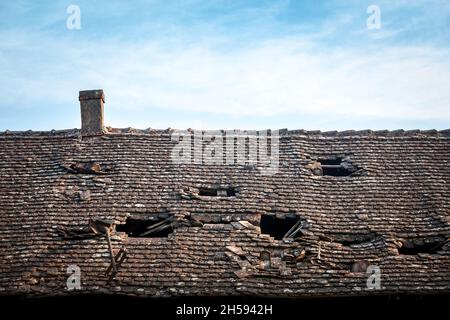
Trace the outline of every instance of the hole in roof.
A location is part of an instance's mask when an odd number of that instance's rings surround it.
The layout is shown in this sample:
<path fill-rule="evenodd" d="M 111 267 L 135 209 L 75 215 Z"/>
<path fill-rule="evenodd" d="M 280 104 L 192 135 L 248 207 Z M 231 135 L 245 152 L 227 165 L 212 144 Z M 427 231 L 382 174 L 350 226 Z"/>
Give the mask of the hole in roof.
<path fill-rule="evenodd" d="M 416 243 L 412 241 L 404 241 L 402 247 L 398 249 L 399 254 L 404 255 L 416 255 L 420 253 L 423 253 L 434 254 L 441 250 L 446 241 L 436 241 L 424 243 L 423 242 L 419 243 Z"/>
<path fill-rule="evenodd" d="M 346 159 L 340 157 L 334 156 L 336 157 L 323 158 L 319 158 L 318 161 L 320 164 L 320 168 L 314 168 L 313 173 L 317 175 L 330 176 L 338 177 L 349 176 L 356 172 L 359 168 L 355 166 Z"/>
<path fill-rule="evenodd" d="M 295 237 L 301 227 L 300 217 L 294 215 L 290 216 L 284 216 L 283 218 L 279 218 L 274 215 L 261 215 L 260 225 L 261 233 L 270 235 L 271 236 L 278 240 L 289 237 Z"/>
<path fill-rule="evenodd" d="M 166 237 L 174 231 L 174 216 L 170 215 L 169 217 L 151 217 L 147 219 L 143 219 L 128 217 L 125 224 L 119 224 L 115 227 L 117 232 L 125 232 L 130 237 L 148 237 L 153 238 Z"/>
<path fill-rule="evenodd" d="M 333 158 L 321 159 L 317 160 L 321 163 L 322 167 L 324 165 L 340 165 L 342 162 L 342 157 L 335 157 Z"/>
<path fill-rule="evenodd" d="M 78 162 L 74 162 L 67 164 L 63 164 L 63 166 L 67 171 L 68 173 L 77 174 L 104 174 L 111 170 L 112 169 L 108 166 L 94 161 L 76 161 Z"/>
<path fill-rule="evenodd" d="M 232 187 L 227 187 L 229 188 L 200 188 L 199 191 L 199 196 L 214 197 L 232 197 L 236 196 L 236 189 Z"/>

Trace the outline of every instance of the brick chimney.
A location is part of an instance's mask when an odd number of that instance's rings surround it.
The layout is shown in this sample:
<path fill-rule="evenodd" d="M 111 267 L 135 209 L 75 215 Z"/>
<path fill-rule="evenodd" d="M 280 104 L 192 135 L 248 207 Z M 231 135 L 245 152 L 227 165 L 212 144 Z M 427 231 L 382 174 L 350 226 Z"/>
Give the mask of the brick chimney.
<path fill-rule="evenodd" d="M 102 89 L 97 90 L 88 90 L 79 92 L 79 97 L 81 112 L 82 134 L 87 136 L 94 135 L 101 135 L 107 132 L 104 127 L 104 107 L 105 97 Z"/>

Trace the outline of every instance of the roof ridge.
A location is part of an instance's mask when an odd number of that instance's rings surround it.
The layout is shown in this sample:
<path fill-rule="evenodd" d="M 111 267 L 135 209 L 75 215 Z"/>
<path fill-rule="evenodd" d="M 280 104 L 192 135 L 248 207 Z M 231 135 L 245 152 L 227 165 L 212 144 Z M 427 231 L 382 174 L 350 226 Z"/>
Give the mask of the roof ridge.
<path fill-rule="evenodd" d="M 401 129 L 393 130 L 373 130 L 369 129 L 359 130 L 346 130 L 340 131 L 334 130 L 330 131 L 312 130 L 299 129 L 289 130 L 285 128 L 279 130 L 280 135 L 296 135 L 319 136 L 329 137 L 360 136 L 441 136 L 450 137 L 450 128 L 441 130 L 432 129 L 424 130 L 419 129 L 405 130 Z M 0 136 L 55 136 L 60 137 L 79 136 L 81 131 L 80 129 L 75 128 L 73 129 L 54 130 L 44 131 L 35 131 L 31 130 L 21 131 L 9 131 L 11 130 L 0 131 Z M 138 134 L 161 133 L 173 133 L 176 129 L 169 128 L 165 129 L 159 129 L 149 128 L 145 129 L 127 128 L 115 128 L 107 127 L 108 134 Z M 236 132 L 260 131 L 265 130 L 275 130 L 273 129 L 263 129 L 259 130 L 243 129 L 229 129 Z M 219 131 L 224 132 L 230 130 L 220 129 L 197 129 L 203 132 Z M 187 129 L 180 129 L 190 131 L 194 129 L 189 128 Z"/>
<path fill-rule="evenodd" d="M 0 131 L 0 136 L 40 136 L 49 137 L 53 136 L 58 137 L 66 137 L 79 136 L 81 132 L 81 130 L 76 128 L 72 129 L 67 129 L 57 130 L 53 129 L 48 131 L 35 131 L 31 130 L 21 131 L 12 131 L 10 130 Z"/>

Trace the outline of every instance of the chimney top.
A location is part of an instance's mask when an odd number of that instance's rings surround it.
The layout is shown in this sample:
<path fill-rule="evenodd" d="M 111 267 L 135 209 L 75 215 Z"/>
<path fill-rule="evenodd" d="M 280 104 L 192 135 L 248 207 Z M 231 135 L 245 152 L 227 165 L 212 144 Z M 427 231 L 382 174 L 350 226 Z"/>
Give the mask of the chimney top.
<path fill-rule="evenodd" d="M 89 90 L 79 91 L 79 101 L 95 99 L 101 99 L 103 102 L 104 104 L 105 100 L 105 96 L 104 93 L 102 89 L 99 89 L 95 90 Z"/>
<path fill-rule="evenodd" d="M 104 127 L 104 106 L 105 98 L 104 93 L 102 89 L 96 90 L 87 90 L 79 92 L 79 97 L 81 113 L 82 133 L 83 136 L 103 135 L 106 131 Z"/>

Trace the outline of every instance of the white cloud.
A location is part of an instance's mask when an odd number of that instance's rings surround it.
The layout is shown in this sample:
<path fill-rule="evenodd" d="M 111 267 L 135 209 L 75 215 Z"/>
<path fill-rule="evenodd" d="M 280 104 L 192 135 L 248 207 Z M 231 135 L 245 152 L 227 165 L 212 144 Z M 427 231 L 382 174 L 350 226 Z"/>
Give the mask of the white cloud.
<path fill-rule="evenodd" d="M 0 33 L 2 40 L 0 58 L 0 83 L 4 105 L 34 105 L 51 101 L 63 104 L 73 104 L 79 89 L 105 88 L 109 107 L 124 110 L 152 108 L 206 112 L 236 116 L 298 114 L 316 115 L 321 117 L 346 116 L 378 117 L 391 119 L 430 120 L 450 120 L 450 55 L 449 49 L 441 49 L 431 46 L 409 46 L 393 45 L 367 48 L 359 46 L 344 47 L 317 45 L 317 37 L 334 33 L 331 21 L 325 30 L 318 30 L 316 34 L 294 37 L 288 36 L 257 41 L 232 48 L 221 48 L 218 44 L 228 42 L 226 37 L 193 42 L 152 38 L 149 42 L 126 42 L 110 39 L 99 41 L 72 41 L 61 39 L 56 41 L 46 34 L 34 32 Z M 345 24 L 349 21 L 348 17 L 340 21 Z"/>
<path fill-rule="evenodd" d="M 120 46 L 112 45 L 88 61 L 85 56 L 74 65 L 82 68 L 66 83 L 73 89 L 83 83 L 95 87 L 101 86 L 105 88 L 111 102 L 115 107 L 123 109 L 157 107 L 175 110 L 186 110 L 234 115 L 272 115 L 288 113 L 327 115 L 350 115 L 410 119 L 450 119 L 450 67 L 449 52 L 426 47 L 422 48 L 398 47 L 372 52 L 368 49 L 316 51 L 311 47 L 296 44 L 295 40 L 289 39 L 285 41 L 267 41 L 253 47 L 226 52 L 211 49 L 204 45 L 176 48 L 163 48 L 153 45 Z"/>

